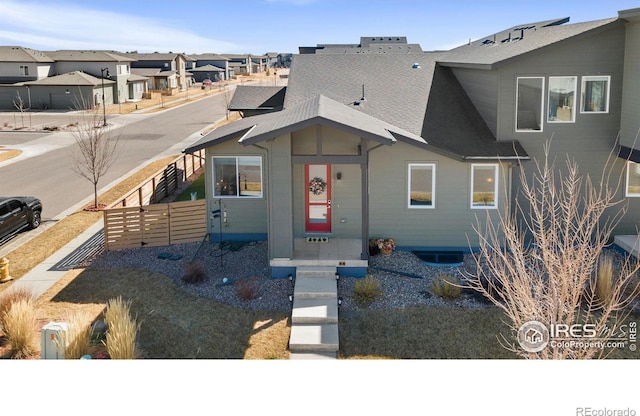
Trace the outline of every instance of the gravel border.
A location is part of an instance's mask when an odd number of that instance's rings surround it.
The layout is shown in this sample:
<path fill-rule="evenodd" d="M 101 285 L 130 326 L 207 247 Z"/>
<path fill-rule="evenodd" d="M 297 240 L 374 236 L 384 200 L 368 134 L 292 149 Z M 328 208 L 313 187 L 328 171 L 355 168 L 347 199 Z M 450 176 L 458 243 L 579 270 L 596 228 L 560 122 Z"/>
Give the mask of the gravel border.
<path fill-rule="evenodd" d="M 238 308 L 253 310 L 267 310 L 290 311 L 292 306 L 288 295 L 293 295 L 294 287 L 289 279 L 272 279 L 270 273 L 267 242 L 231 243 L 223 246 L 222 251 L 217 243 L 191 243 L 174 245 L 169 247 L 153 247 L 101 252 L 85 264 L 92 268 L 135 268 L 147 270 L 168 276 L 181 288 L 198 296 L 208 298 Z M 368 274 L 379 281 L 383 294 L 365 308 L 372 309 L 383 309 L 428 306 L 441 307 L 480 308 L 495 307 L 480 294 L 470 289 L 463 290 L 462 294 L 457 300 L 446 300 L 434 294 L 431 289 L 432 281 L 441 274 L 456 277 L 462 281 L 464 276 L 476 272 L 475 261 L 470 254 L 465 254 L 462 265 L 453 267 L 427 265 L 411 252 L 397 250 L 388 256 L 372 256 L 369 262 Z M 353 293 L 357 278 L 341 276 L 338 281 L 338 296 L 341 300 L 341 311 L 351 311 L 364 308 L 355 303 Z M 195 262 L 207 274 L 207 280 L 197 284 L 186 284 L 182 279 L 189 264 L 200 246 Z M 237 295 L 238 283 L 250 285 L 256 293 L 252 300 L 243 300 Z M 612 250 L 618 262 L 624 256 L 617 250 Z M 161 256 L 174 256 L 173 259 L 162 259 Z"/>

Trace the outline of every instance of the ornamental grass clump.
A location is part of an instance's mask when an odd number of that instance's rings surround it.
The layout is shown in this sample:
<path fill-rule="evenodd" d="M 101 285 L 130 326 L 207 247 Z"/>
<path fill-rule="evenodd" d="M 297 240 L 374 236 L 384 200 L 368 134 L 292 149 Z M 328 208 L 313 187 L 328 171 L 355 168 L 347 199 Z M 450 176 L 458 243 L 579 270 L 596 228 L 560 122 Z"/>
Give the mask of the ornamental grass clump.
<path fill-rule="evenodd" d="M 380 282 L 372 276 L 368 275 L 363 279 L 356 281 L 353 293 L 355 303 L 361 306 L 367 306 L 383 295 L 383 291 Z"/>
<path fill-rule="evenodd" d="M 9 353 L 12 358 L 25 358 L 31 356 L 37 351 L 36 326 L 36 310 L 33 298 L 21 298 L 10 303 L 10 307 L 2 313 L 3 331 L 11 348 Z"/>
<path fill-rule="evenodd" d="M 459 298 L 462 293 L 462 288 L 459 279 L 453 276 L 445 274 L 439 274 L 433 281 L 431 287 L 431 291 L 435 294 L 445 299 L 450 300 L 454 300 Z"/>
<path fill-rule="evenodd" d="M 65 359 L 78 359 L 90 353 L 92 334 L 91 323 L 92 319 L 91 315 L 88 311 L 78 310 L 73 312 L 67 313 L 63 319 L 68 325 L 67 331 L 59 331 L 54 341 L 59 351 L 63 351 L 63 355 Z"/>
<path fill-rule="evenodd" d="M 205 282 L 208 278 L 206 271 L 204 267 L 201 263 L 195 262 L 189 262 L 185 267 L 185 271 L 182 278 L 183 282 L 190 284 L 197 284 Z"/>
<path fill-rule="evenodd" d="M 235 284 L 235 291 L 237 296 L 244 301 L 248 301 L 253 299 L 257 296 L 258 290 L 255 278 L 246 278 L 238 280 Z"/>
<path fill-rule="evenodd" d="M 614 268 L 613 257 L 608 254 L 604 254 L 599 258 L 594 293 L 596 302 L 604 304 L 608 302 L 613 294 L 614 280 Z"/>
<path fill-rule="evenodd" d="M 130 309 L 131 301 L 123 301 L 121 296 L 108 301 L 105 313 L 105 321 L 107 324 L 107 330 L 105 343 L 109 357 L 112 359 L 137 359 L 136 338 L 139 326 L 131 315 Z"/>
<path fill-rule="evenodd" d="M 20 287 L 21 288 L 12 288 L 1 294 L 0 295 L 0 327 L 4 327 L 4 315 L 8 312 L 12 305 L 14 303 L 21 299 L 28 300 L 34 300 L 33 295 L 28 289 Z"/>

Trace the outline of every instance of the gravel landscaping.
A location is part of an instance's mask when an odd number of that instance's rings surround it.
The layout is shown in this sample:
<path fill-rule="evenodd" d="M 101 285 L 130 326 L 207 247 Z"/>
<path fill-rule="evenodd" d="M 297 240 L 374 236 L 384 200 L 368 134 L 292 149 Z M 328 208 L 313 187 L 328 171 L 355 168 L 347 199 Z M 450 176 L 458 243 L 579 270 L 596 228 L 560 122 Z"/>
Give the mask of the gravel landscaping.
<path fill-rule="evenodd" d="M 289 279 L 272 279 L 269 274 L 267 242 L 252 242 L 227 245 L 221 252 L 217 244 L 204 243 L 194 260 L 207 275 L 207 281 L 191 285 L 182 281 L 187 268 L 200 244 L 196 243 L 183 244 L 166 247 L 155 247 L 103 252 L 90 261 L 90 268 L 133 268 L 144 269 L 169 276 L 182 288 L 200 296 L 209 298 L 235 307 L 254 310 L 290 310 L 289 294 L 293 294 L 293 287 Z M 443 273 L 450 276 L 459 276 L 464 269 L 475 270 L 474 260 L 467 256 L 461 267 L 429 267 L 412 253 L 397 250 L 389 256 L 374 255 L 370 261 L 369 275 L 379 281 L 383 294 L 367 307 L 371 309 L 400 308 L 416 306 L 446 306 L 475 308 L 491 306 L 474 292 L 465 292 L 456 300 L 445 300 L 433 294 L 430 289 L 433 278 Z M 357 278 L 341 277 L 338 281 L 338 296 L 342 298 L 342 310 L 352 310 L 358 308 L 353 299 L 353 291 Z M 243 301 L 237 294 L 238 282 L 255 288 L 255 298 Z"/>

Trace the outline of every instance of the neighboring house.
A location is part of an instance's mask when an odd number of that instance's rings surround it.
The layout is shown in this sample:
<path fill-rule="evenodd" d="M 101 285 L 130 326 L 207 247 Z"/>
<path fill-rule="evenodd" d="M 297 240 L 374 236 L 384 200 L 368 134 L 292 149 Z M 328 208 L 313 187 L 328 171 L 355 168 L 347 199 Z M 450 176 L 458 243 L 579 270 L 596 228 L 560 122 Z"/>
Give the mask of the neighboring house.
<path fill-rule="evenodd" d="M 20 93 L 30 109 L 49 109 L 68 110 L 89 109 L 102 106 L 104 93 L 104 101 L 106 105 L 113 103 L 113 97 L 116 85 L 115 81 L 98 78 L 80 71 L 75 71 L 54 76 L 35 81 L 22 83 L 22 87 L 26 94 Z"/>
<path fill-rule="evenodd" d="M 272 87 L 262 86 L 256 87 L 239 85 L 236 88 L 228 108 L 231 111 L 236 111 L 240 112 L 242 117 L 247 117 L 282 110 L 284 102 L 286 87 Z"/>
<path fill-rule="evenodd" d="M 178 75 L 175 71 L 167 71 L 157 68 L 132 68 L 131 73 L 141 79 L 145 79 L 146 81 L 145 89 L 148 91 L 157 90 L 176 90 L 179 88 Z"/>
<path fill-rule="evenodd" d="M 292 53 L 279 53 L 277 59 L 277 67 L 280 68 L 289 68 L 291 64 L 291 62 L 293 55 Z"/>
<path fill-rule="evenodd" d="M 31 81 L 46 78 L 54 73 L 54 61 L 47 55 L 39 51 L 18 46 L 0 46 L 0 84 L 13 84 L 18 82 Z"/>
<path fill-rule="evenodd" d="M 268 52 L 264 55 L 266 59 L 266 65 L 267 69 L 270 68 L 276 68 L 278 63 L 278 56 L 279 54 L 275 52 Z"/>
<path fill-rule="evenodd" d="M 389 53 L 393 54 L 402 53 L 421 53 L 423 48 L 418 44 L 408 44 L 405 36 L 392 36 L 378 37 L 360 37 L 360 44 L 319 44 L 314 47 L 299 47 L 299 54 L 322 54 L 326 53 L 330 54 L 343 53 Z"/>
<path fill-rule="evenodd" d="M 110 51 L 80 50 L 60 50 L 44 52 L 55 61 L 55 74 L 63 74 L 71 72 L 80 71 L 91 75 L 98 78 L 104 77 L 107 79 L 115 81 L 115 91 L 111 101 L 107 101 L 107 104 L 120 103 L 125 102 L 130 99 L 130 66 L 132 59 L 118 52 Z"/>
<path fill-rule="evenodd" d="M 218 82 L 225 79 L 225 70 L 221 68 L 208 64 L 207 65 L 201 66 L 195 68 L 190 70 L 193 75 L 194 82 L 201 82 L 206 79 L 209 79 L 214 82 Z"/>
<path fill-rule="evenodd" d="M 266 55 L 236 54 L 226 54 L 221 56 L 223 56 L 229 60 L 228 63 L 229 68 L 237 75 L 248 75 L 256 73 L 261 73 L 267 70 L 268 67 L 267 62 L 268 59 Z"/>
<path fill-rule="evenodd" d="M 182 91 L 191 86 L 190 74 L 187 73 L 187 62 L 190 66 L 193 59 L 185 54 L 168 52 L 170 53 L 146 53 L 128 52 L 124 55 L 132 59 L 131 68 L 137 70 L 133 73 L 146 76 L 140 69 L 155 69 L 160 70 L 155 74 L 163 73 L 167 74 L 174 73 L 176 84 L 175 86 L 168 82 L 165 87 L 159 76 L 158 82 L 154 81 L 152 84 L 154 89 L 177 88 Z"/>
<path fill-rule="evenodd" d="M 640 127 L 640 79 L 637 65 L 640 60 L 640 9 L 622 11 L 617 18 L 574 24 L 565 19 L 521 25 L 445 52 L 425 53 L 401 41 L 395 45 L 405 53 L 346 53 L 342 46 L 331 53 L 300 54 L 293 58 L 282 111 L 253 116 L 219 127 L 186 149 L 187 153 L 206 148 L 206 183 L 209 208 L 227 210 L 224 239 L 266 239 L 269 243 L 269 257 L 273 276 L 285 276 L 303 260 L 296 248 L 299 241 L 318 236 L 359 242 L 360 259 L 324 259 L 344 272 L 362 276 L 367 268 L 369 238 L 392 237 L 400 249 L 469 250 L 479 246 L 475 227 L 511 208 L 520 188 L 518 182 L 519 165 L 529 173 L 543 156 L 544 143 L 552 137 L 551 150 L 560 164 L 565 155 L 572 156 L 586 175 L 599 176 L 612 149 L 620 154 L 611 172 L 627 181 L 618 196 L 625 199 L 630 208 L 616 232 L 635 235 L 640 222 L 640 144 L 633 142 Z M 217 239 L 214 220 L 210 222 L 211 239 Z M 371 42 L 367 51 L 376 50 Z"/>
<path fill-rule="evenodd" d="M 218 54 L 208 53 L 203 54 L 194 54 L 189 56 L 194 60 L 195 64 L 190 71 L 194 73 L 194 77 L 198 73 L 193 70 L 198 71 L 198 68 L 212 66 L 218 69 L 212 69 L 212 76 L 217 74 L 222 77 L 218 80 L 229 80 L 233 75 L 229 67 L 229 58 Z M 209 78 L 213 81 L 217 81 L 213 78 Z M 221 68 L 222 72 L 217 71 Z M 199 82 L 203 80 L 196 80 Z"/>

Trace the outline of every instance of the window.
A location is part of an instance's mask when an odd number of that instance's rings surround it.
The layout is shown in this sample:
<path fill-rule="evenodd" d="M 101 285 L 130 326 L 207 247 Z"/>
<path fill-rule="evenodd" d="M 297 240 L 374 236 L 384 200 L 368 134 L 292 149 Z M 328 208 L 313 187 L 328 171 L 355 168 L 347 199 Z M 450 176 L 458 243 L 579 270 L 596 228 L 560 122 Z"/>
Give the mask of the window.
<path fill-rule="evenodd" d="M 435 208 L 435 164 L 409 164 L 408 169 L 408 208 Z"/>
<path fill-rule="evenodd" d="M 544 78 L 540 77 L 517 77 L 516 100 L 516 131 L 542 131 L 542 125 Z"/>
<path fill-rule="evenodd" d="M 472 164 L 471 181 L 472 186 L 471 195 L 471 208 L 497 208 L 498 174 L 498 164 Z"/>
<path fill-rule="evenodd" d="M 626 197 L 640 197 L 640 163 L 629 161 L 627 163 L 626 188 Z"/>
<path fill-rule="evenodd" d="M 550 122 L 575 122 L 575 106 L 577 81 L 577 77 L 573 76 L 566 76 L 564 77 L 549 77 L 548 102 L 548 115 L 547 120 Z"/>
<path fill-rule="evenodd" d="M 213 157 L 213 171 L 214 197 L 252 197 L 257 198 L 262 197 L 262 159 L 258 156 L 230 156 L 226 157 Z"/>
<path fill-rule="evenodd" d="M 609 94 L 610 76 L 584 76 L 582 80 L 581 107 L 581 113 L 608 113 L 609 109 Z"/>
<path fill-rule="evenodd" d="M 24 65 L 26 66 L 21 65 L 20 68 L 20 75 L 23 76 L 28 76 L 29 74 L 28 66 Z"/>

